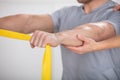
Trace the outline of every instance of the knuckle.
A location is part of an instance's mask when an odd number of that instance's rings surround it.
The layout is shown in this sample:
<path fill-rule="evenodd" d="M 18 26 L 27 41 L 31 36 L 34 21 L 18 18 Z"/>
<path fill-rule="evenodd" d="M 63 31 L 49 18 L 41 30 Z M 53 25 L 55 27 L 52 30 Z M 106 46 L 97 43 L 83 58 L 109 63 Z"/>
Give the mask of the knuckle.
<path fill-rule="evenodd" d="M 33 33 L 38 33 L 40 31 L 38 30 L 37 30 Z"/>
<path fill-rule="evenodd" d="M 36 29 L 34 33 L 37 34 L 43 33 L 43 31 L 37 30 Z"/>
<path fill-rule="evenodd" d="M 41 45 L 36 46 L 40 48 L 41 48 Z"/>

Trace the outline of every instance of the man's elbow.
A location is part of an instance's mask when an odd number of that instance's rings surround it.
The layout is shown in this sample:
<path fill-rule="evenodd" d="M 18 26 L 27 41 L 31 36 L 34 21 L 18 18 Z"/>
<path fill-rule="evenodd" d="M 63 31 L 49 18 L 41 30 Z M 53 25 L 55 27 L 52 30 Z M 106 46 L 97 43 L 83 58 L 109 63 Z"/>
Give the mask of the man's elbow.
<path fill-rule="evenodd" d="M 96 28 L 96 32 L 98 37 L 98 41 L 99 41 L 110 38 L 116 35 L 116 33 L 114 27 L 111 23 L 105 22 L 99 22 L 94 24 L 93 24 Z M 98 28 L 98 29 L 97 30 L 97 28 Z"/>
<path fill-rule="evenodd" d="M 112 24 L 105 22 L 99 22 L 95 23 L 89 23 L 78 27 L 75 29 L 79 29 L 83 32 L 82 35 L 84 32 L 85 36 L 87 36 L 97 41 L 99 41 L 110 38 L 111 37 L 115 36 L 116 32 L 115 34 L 115 30 Z"/>

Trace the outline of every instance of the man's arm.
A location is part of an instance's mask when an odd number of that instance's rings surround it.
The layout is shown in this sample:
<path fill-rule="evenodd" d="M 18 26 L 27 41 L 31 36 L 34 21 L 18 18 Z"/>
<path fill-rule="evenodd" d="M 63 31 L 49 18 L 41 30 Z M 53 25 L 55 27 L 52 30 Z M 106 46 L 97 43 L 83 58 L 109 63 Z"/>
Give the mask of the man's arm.
<path fill-rule="evenodd" d="M 36 30 L 40 30 L 49 32 L 53 32 L 53 23 L 51 17 L 48 15 L 31 15 L 23 14 L 19 14 L 17 15 L 9 16 L 1 18 L 0 19 L 0 29 L 6 29 L 19 32 L 26 33 L 30 33 L 35 31 Z"/>
<path fill-rule="evenodd" d="M 115 31 L 112 24 L 105 22 L 99 22 L 97 23 L 91 23 L 80 26 L 77 27 L 71 30 L 66 31 L 57 33 L 55 34 L 57 35 L 59 40 L 61 44 L 69 46 L 79 46 L 80 44 L 80 40 L 77 40 L 76 36 L 79 34 L 80 35 L 88 37 L 94 39 L 96 41 L 100 41 L 106 39 L 107 39 L 116 35 Z"/>
<path fill-rule="evenodd" d="M 82 41 L 81 41 L 77 39 L 77 35 L 80 35 L 88 37 L 93 39 L 97 41 L 99 41 L 115 36 L 115 31 L 112 24 L 105 22 L 99 22 L 97 23 L 91 23 L 80 26 L 77 27 L 71 30 L 67 30 L 62 32 L 55 33 L 55 35 L 50 33 L 48 33 L 41 31 L 36 31 L 33 35 L 30 42 L 31 42 L 31 45 L 41 47 L 45 47 L 46 44 L 50 44 L 52 46 L 56 46 L 60 44 L 64 45 L 65 46 L 78 46 L 82 45 Z"/>
<path fill-rule="evenodd" d="M 45 47 L 46 44 L 50 44 L 52 46 L 56 46 L 60 44 L 67 46 L 78 46 L 83 45 L 83 42 L 82 41 L 77 39 L 76 37 L 78 34 L 81 35 L 91 38 L 97 41 L 99 41 L 115 36 L 117 34 L 119 34 L 119 28 L 120 30 L 119 25 L 120 21 L 118 20 L 120 20 L 119 16 L 120 16 L 119 12 L 114 12 L 108 19 L 106 22 L 91 23 L 80 26 L 78 26 L 78 27 L 74 29 L 61 32 L 53 34 L 39 31 L 36 31 L 33 35 L 31 40 L 30 41 L 31 44 L 33 48 L 35 46 L 41 47 Z"/>

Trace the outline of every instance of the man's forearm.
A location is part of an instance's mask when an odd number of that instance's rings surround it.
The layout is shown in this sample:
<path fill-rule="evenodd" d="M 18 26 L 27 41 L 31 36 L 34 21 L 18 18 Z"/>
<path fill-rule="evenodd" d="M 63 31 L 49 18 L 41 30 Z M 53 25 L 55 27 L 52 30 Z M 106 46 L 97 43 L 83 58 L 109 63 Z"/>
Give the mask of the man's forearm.
<path fill-rule="evenodd" d="M 57 35 L 59 40 L 61 44 L 69 46 L 77 46 L 82 45 L 82 41 L 78 40 L 77 37 L 78 34 L 81 35 L 92 38 L 93 39 L 97 41 L 100 41 L 114 36 L 115 34 L 114 28 L 113 28 L 111 24 L 102 22 L 100 23 L 93 23 L 87 24 L 80 26 L 77 27 L 71 30 L 66 31 L 57 33 L 55 34 Z"/>
<path fill-rule="evenodd" d="M 59 41 L 59 43 L 65 46 L 77 46 L 82 45 L 82 41 L 81 41 L 77 39 L 77 35 L 79 34 L 79 30 L 69 30 L 65 31 L 56 33 L 55 34 L 57 37 Z"/>
<path fill-rule="evenodd" d="M 9 16 L 1 18 L 0 19 L 0 29 L 6 29 L 19 32 L 26 33 L 30 33 L 36 30 L 40 30 L 49 32 L 53 32 L 53 25 L 51 17 L 48 15 L 30 15 L 24 14 L 21 14 L 17 15 Z"/>
<path fill-rule="evenodd" d="M 25 30 L 24 28 L 25 26 L 29 21 L 30 19 L 30 15 L 22 15 L 18 14 L 20 15 L 7 16 L 7 17 L 0 18 L 0 29 L 6 29 L 15 31 L 20 32 L 24 32 L 25 33 L 24 29 Z"/>

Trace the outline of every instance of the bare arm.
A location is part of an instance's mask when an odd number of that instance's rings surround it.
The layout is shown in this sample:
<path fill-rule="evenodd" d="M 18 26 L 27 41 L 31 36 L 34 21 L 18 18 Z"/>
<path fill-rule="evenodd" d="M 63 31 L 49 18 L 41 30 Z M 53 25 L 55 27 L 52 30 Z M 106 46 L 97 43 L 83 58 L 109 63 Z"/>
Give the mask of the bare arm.
<path fill-rule="evenodd" d="M 97 42 L 98 44 L 98 48 L 94 48 L 97 50 L 100 50 L 114 48 L 119 48 L 120 46 L 120 36 L 117 36 L 103 41 Z"/>
<path fill-rule="evenodd" d="M 53 34 L 48 33 L 39 31 L 36 31 L 33 35 L 31 40 L 30 41 L 30 42 L 32 46 L 45 47 L 45 46 L 47 43 L 51 45 L 52 46 L 56 46 L 60 44 L 67 46 L 78 46 L 83 45 L 83 44 L 82 40 L 78 40 L 76 36 L 79 35 L 81 35 L 91 38 L 96 41 L 100 41 L 106 39 L 107 39 L 116 35 L 115 31 L 112 24 L 105 22 L 99 22 L 97 23 L 90 23 L 80 26 L 77 27 L 71 30 L 67 30 L 62 32 L 55 33 L 55 35 Z M 112 18 L 111 16 L 112 19 L 117 18 L 113 16 Z M 116 22 L 115 24 L 117 24 Z"/>
<path fill-rule="evenodd" d="M 77 34 L 84 36 L 94 39 L 95 41 L 99 41 L 110 38 L 111 37 L 115 36 L 115 32 L 113 27 L 112 24 L 110 24 L 106 22 L 100 22 L 96 23 L 91 23 L 76 27 L 75 29 L 70 30 L 62 32 L 56 33 L 56 35 L 57 35 L 59 40 L 61 44 L 69 46 L 79 46 L 80 44 L 80 42 L 82 46 L 82 42 L 79 41 L 81 40 L 77 40 L 76 35 L 79 35 Z"/>
<path fill-rule="evenodd" d="M 114 29 L 114 26 L 111 24 L 107 22 L 99 22 L 95 23 L 91 23 L 85 24 L 81 26 L 79 26 L 71 30 L 66 31 L 62 32 L 56 34 L 58 37 L 61 43 L 61 44 L 69 46 L 73 45 L 71 46 L 78 46 L 80 45 L 80 41 L 81 40 L 77 41 L 75 36 L 78 34 L 81 35 L 94 39 L 95 41 L 99 41 L 107 39 L 112 37 L 116 35 L 116 33 Z M 118 20 L 120 20 L 116 17 L 119 16 L 118 14 L 115 14 L 111 16 L 110 19 L 115 20 L 113 19 Z M 120 5 L 119 5 L 114 9 L 118 10 L 120 9 Z M 116 23 L 114 22 L 116 24 L 120 23 L 116 21 Z M 117 16 L 113 16 L 116 15 L 117 15 Z"/>
<path fill-rule="evenodd" d="M 30 33 L 36 30 L 40 30 L 49 32 L 53 32 L 53 23 L 51 17 L 48 15 L 31 15 L 23 14 L 19 14 L 17 15 L 9 16 L 1 18 L 0 19 L 0 29 L 6 29 L 19 32 L 26 33 Z"/>
<path fill-rule="evenodd" d="M 30 42 L 33 48 L 35 46 L 41 47 L 45 47 L 46 44 L 49 44 L 54 47 L 60 44 L 64 45 L 65 46 L 79 46 L 83 44 L 82 40 L 78 40 L 77 35 L 80 35 L 88 37 L 93 39 L 97 41 L 99 41 L 115 36 L 115 32 L 113 27 L 114 26 L 106 22 L 100 22 L 96 23 L 91 23 L 80 26 L 77 27 L 71 30 L 67 30 L 62 32 L 55 33 L 55 36 L 54 34 L 41 31 L 36 31 L 33 35 L 30 41 Z"/>

